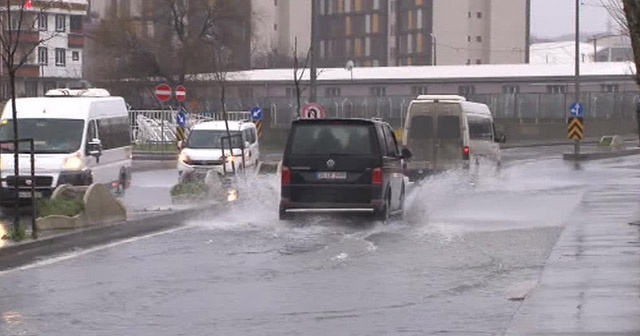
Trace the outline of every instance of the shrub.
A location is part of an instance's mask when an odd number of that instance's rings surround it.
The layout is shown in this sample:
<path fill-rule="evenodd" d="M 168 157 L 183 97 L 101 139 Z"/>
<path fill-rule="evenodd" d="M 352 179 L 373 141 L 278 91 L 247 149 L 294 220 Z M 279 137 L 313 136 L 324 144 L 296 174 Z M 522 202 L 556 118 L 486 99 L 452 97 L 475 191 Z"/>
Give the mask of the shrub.
<path fill-rule="evenodd" d="M 60 198 L 56 199 L 43 199 L 38 202 L 37 209 L 38 217 L 45 217 L 55 215 L 73 217 L 81 213 L 84 209 L 84 204 L 82 200 L 74 199 L 67 199 Z"/>
<path fill-rule="evenodd" d="M 171 190 L 171 196 L 190 195 L 199 195 L 206 194 L 208 190 L 207 186 L 205 185 L 204 181 L 198 181 L 196 182 L 191 182 L 181 183 L 174 186 Z"/>

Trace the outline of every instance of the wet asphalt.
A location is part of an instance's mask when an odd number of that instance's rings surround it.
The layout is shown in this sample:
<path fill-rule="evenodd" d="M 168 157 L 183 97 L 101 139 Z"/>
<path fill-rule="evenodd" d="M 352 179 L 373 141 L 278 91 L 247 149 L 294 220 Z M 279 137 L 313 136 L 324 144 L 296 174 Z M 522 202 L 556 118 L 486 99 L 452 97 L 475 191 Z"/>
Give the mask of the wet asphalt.
<path fill-rule="evenodd" d="M 599 164 L 576 167 L 564 162 L 558 157 L 566 147 L 505 150 L 506 164 L 499 170 L 484 168 L 474 177 L 454 172 L 437 176 L 414 188 L 408 200 L 406 218 L 387 224 L 369 223 L 359 219 L 312 217 L 291 224 L 277 221 L 277 177 L 259 177 L 242 187 L 240 200 L 222 212 L 209 213 L 179 229 L 75 253 L 0 274 L 0 335 L 443 335 L 495 335 L 505 330 L 522 303 L 522 298 L 536 286 L 549 255 L 564 226 L 600 179 L 625 177 L 610 172 L 628 159 L 609 160 Z M 141 207 L 162 196 L 173 171 L 143 173 L 154 185 L 140 186 Z"/>

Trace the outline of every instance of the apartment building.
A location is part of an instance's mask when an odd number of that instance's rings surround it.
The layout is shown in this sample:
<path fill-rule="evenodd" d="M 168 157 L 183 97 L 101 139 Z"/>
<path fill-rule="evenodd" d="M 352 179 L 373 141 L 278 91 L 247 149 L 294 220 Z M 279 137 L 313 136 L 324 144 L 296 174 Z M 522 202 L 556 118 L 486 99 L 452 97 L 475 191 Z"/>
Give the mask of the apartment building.
<path fill-rule="evenodd" d="M 16 84 L 16 95 L 21 96 L 39 96 L 51 89 L 59 87 L 74 87 L 84 85 L 83 66 L 84 49 L 85 43 L 84 24 L 88 8 L 88 0 L 70 0 L 66 1 L 34 1 L 30 3 L 30 8 L 25 11 L 21 25 L 18 20 L 12 23 L 12 28 L 6 32 L 18 35 L 18 47 L 16 55 L 27 55 L 26 63 L 17 71 Z M 7 69 L 1 63 L 0 70 L 0 100 L 5 101 L 10 97 Z M 13 16 L 15 21 L 18 16 L 16 11 Z M 14 6 L 14 11 L 20 10 Z"/>
<path fill-rule="evenodd" d="M 358 66 L 429 65 L 524 63 L 527 59 L 528 32 L 530 9 L 530 0 L 318 0 L 317 18 L 319 22 L 318 45 L 321 66 L 344 66 L 350 59 Z"/>

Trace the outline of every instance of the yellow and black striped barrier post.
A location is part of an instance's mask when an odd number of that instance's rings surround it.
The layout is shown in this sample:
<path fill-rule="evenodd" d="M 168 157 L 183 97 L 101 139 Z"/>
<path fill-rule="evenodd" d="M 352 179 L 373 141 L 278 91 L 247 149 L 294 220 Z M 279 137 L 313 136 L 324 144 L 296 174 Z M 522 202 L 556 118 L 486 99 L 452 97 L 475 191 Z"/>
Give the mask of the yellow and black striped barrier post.
<path fill-rule="evenodd" d="M 184 141 L 185 139 L 185 128 L 180 126 L 179 125 L 176 129 L 176 137 L 177 141 Z"/>
<path fill-rule="evenodd" d="M 572 117 L 570 118 L 569 118 L 567 131 L 568 131 L 567 137 L 570 139 L 578 141 L 583 140 L 585 130 L 583 118 L 579 117 Z"/>
<path fill-rule="evenodd" d="M 258 139 L 261 139 L 262 137 L 263 122 L 260 120 L 256 120 L 258 121 L 255 121 L 256 126 L 258 135 Z"/>

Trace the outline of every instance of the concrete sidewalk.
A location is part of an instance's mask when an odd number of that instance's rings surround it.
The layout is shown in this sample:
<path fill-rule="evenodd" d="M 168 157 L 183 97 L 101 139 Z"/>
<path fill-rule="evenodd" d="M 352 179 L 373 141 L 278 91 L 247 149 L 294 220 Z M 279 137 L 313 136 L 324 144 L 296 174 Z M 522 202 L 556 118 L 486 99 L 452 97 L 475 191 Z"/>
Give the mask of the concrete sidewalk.
<path fill-rule="evenodd" d="M 524 302 L 503 335 L 640 335 L 640 227 L 628 224 L 639 219 L 640 199 L 640 164 L 615 173 L 606 180 L 595 181 L 583 198 L 581 206 L 574 213 L 558 241 L 549 259 L 538 286 Z"/>

